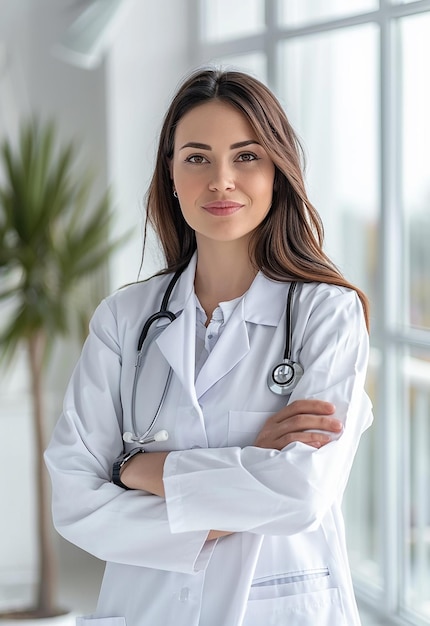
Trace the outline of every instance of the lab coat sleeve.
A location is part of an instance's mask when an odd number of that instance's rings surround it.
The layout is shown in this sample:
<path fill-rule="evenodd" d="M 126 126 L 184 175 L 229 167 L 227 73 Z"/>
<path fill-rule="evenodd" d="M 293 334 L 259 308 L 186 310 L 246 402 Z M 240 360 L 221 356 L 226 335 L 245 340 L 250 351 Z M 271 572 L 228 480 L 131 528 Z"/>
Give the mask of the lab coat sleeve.
<path fill-rule="evenodd" d="M 106 301 L 99 306 L 90 324 L 90 333 L 66 393 L 63 412 L 57 424 L 45 456 L 53 487 L 53 517 L 56 528 L 66 539 L 105 561 L 190 573 L 205 568 L 213 548 L 206 543 L 207 530 L 191 531 L 180 536 L 171 533 L 168 521 L 165 502 L 162 498 L 139 491 L 127 491 L 111 483 L 111 471 L 113 460 L 122 451 L 120 382 L 121 358 L 116 321 Z"/>
<path fill-rule="evenodd" d="M 340 436 L 319 450 L 296 441 L 280 451 L 251 446 L 243 448 L 201 449 L 170 453 L 165 463 L 164 480 L 169 520 L 172 532 L 178 533 L 210 527 L 230 531 L 248 531 L 260 534 L 289 535 L 317 528 L 327 511 L 343 493 L 361 434 L 372 421 L 371 403 L 364 391 L 364 384 L 368 358 L 368 338 L 361 304 L 355 292 L 343 289 L 332 289 L 316 299 L 309 315 L 304 333 L 300 358 L 305 373 L 290 398 L 290 402 L 302 398 L 315 398 L 333 402 L 336 407 L 335 416 L 343 422 L 344 430 Z"/>

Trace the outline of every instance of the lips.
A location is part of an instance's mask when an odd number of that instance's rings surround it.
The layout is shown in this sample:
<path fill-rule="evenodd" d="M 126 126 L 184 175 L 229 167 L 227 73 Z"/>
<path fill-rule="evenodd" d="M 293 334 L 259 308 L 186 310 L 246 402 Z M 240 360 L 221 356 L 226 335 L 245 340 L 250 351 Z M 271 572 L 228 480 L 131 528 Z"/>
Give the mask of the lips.
<path fill-rule="evenodd" d="M 211 214 L 220 216 L 233 214 L 234 213 L 244 206 L 243 204 L 231 201 L 216 201 L 205 204 L 201 207 Z"/>

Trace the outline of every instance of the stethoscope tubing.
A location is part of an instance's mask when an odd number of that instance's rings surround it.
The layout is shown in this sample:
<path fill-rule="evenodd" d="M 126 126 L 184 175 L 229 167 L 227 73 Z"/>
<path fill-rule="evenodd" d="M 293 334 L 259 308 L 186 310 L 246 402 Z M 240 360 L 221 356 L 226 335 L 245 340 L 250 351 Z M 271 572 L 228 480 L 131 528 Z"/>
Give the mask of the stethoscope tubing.
<path fill-rule="evenodd" d="M 143 443 L 147 439 L 157 420 L 163 405 L 169 389 L 173 372 L 172 368 L 170 367 L 159 404 L 152 420 L 146 431 L 141 435 L 137 435 L 136 402 L 137 386 L 141 367 L 144 357 L 149 350 L 150 345 L 154 342 L 164 329 L 164 325 L 155 331 L 148 342 L 147 340 L 148 334 L 153 324 L 162 319 L 166 319 L 171 323 L 176 319 L 177 315 L 167 309 L 169 300 L 172 292 L 183 271 L 183 268 L 176 272 L 170 281 L 163 298 L 160 310 L 149 317 L 145 323 L 138 339 L 138 346 L 132 390 L 131 407 L 131 414 L 132 436 L 137 443 Z"/>
<path fill-rule="evenodd" d="M 136 404 L 136 400 L 137 388 L 141 366 L 148 351 L 153 342 L 154 342 L 163 331 L 165 327 L 163 326 L 155 330 L 149 339 L 147 339 L 148 329 L 144 338 L 146 341 L 137 354 L 132 390 L 131 409 L 131 415 L 132 435 L 136 438 L 138 443 L 143 443 L 143 440 L 146 439 L 153 428 L 157 420 L 169 389 L 173 371 L 170 366 L 161 398 L 155 414 L 147 430 L 141 435 L 137 435 Z M 152 322 L 154 322 L 161 318 L 159 317 Z"/>
<path fill-rule="evenodd" d="M 293 281 L 290 285 L 287 298 L 286 312 L 285 323 L 285 341 L 284 360 L 291 360 L 292 342 L 292 304 L 295 291 L 297 287 L 297 281 Z"/>

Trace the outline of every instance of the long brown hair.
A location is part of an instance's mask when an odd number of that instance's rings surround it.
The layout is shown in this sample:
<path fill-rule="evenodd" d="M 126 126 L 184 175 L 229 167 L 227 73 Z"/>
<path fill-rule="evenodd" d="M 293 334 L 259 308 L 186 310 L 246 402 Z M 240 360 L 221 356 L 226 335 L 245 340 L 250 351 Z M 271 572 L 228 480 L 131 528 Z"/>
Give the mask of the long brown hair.
<path fill-rule="evenodd" d="M 185 267 L 196 249 L 195 233 L 183 218 L 178 201 L 173 195 L 169 164 L 173 156 L 175 131 L 179 120 L 194 107 L 215 99 L 228 103 L 240 111 L 251 125 L 260 143 L 265 149 L 275 165 L 275 174 L 272 204 L 268 214 L 252 235 L 250 243 L 250 257 L 257 268 L 269 278 L 279 281 L 298 280 L 304 282 L 323 282 L 354 289 L 361 299 L 367 326 L 369 322 L 369 309 L 367 299 L 363 292 L 348 282 L 323 251 L 323 227 L 320 216 L 307 197 L 302 172 L 303 153 L 300 143 L 279 102 L 269 89 L 257 79 L 238 71 L 220 71 L 213 68 L 195 71 L 181 86 L 173 99 L 165 117 L 161 132 L 155 169 L 147 196 L 147 219 L 159 237 L 167 263 L 166 272 L 172 272 Z"/>

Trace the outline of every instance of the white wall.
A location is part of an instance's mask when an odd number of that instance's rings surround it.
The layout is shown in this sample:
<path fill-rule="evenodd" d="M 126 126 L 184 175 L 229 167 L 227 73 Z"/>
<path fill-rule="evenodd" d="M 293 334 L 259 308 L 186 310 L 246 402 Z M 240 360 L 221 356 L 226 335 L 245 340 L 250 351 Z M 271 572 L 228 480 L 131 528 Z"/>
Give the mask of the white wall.
<path fill-rule="evenodd" d="M 127 0 L 129 9 L 104 60 L 95 69 L 85 70 L 68 64 L 52 55 L 51 50 L 84 4 L 75 0 L 0 0 L 0 141 L 5 134 L 14 135 L 20 119 L 30 111 L 57 118 L 61 134 L 66 138 L 75 137 L 84 157 L 97 170 L 99 190 L 111 183 L 114 192 L 116 217 L 116 234 L 133 228 L 133 235 L 127 246 L 116 254 L 111 265 L 110 289 L 136 279 L 140 262 L 142 238 L 143 198 L 152 169 L 156 138 L 165 108 L 177 84 L 189 68 L 189 49 L 187 33 L 188 0 L 158 0 L 154 2 Z M 0 610 L 15 599 L 23 599 L 24 588 L 34 579 L 36 564 L 34 518 L 31 417 L 25 361 L 21 357 L 10 371 L 0 371 L 0 453 L 8 478 L 0 482 Z M 54 422 L 59 411 L 66 382 L 77 354 L 77 347 L 58 342 L 54 366 L 50 371 L 48 385 L 49 413 L 47 422 Z M 96 579 L 101 575 L 100 566 L 60 540 L 60 578 L 70 588 L 70 570 L 93 567 Z M 72 601 L 79 612 L 79 599 L 66 591 L 62 593 L 63 602 Z M 82 601 L 82 610 L 87 610 L 92 601 L 87 598 Z M 146 267 L 146 275 L 158 265 Z"/>
<path fill-rule="evenodd" d="M 28 20 L 24 17 L 28 12 L 29 0 L 7 0 L 0 7 L 0 138 L 7 134 L 12 136 L 16 131 L 21 110 L 28 107 L 28 99 L 24 69 L 23 65 L 26 54 L 29 28 Z"/>
<path fill-rule="evenodd" d="M 114 183 L 117 206 L 117 233 L 124 232 L 131 226 L 133 233 L 128 245 L 116 255 L 111 265 L 111 281 L 114 288 L 126 283 L 136 280 L 141 258 L 142 246 L 142 229 L 144 209 L 144 197 L 152 172 L 157 140 L 163 116 L 177 85 L 189 68 L 189 54 L 187 32 L 187 0 L 158 0 L 154 2 L 135 2 L 133 11 L 129 12 L 124 28 L 128 36 L 118 38 L 112 48 L 107 61 L 107 110 L 109 133 L 108 168 L 110 180 Z M 156 258 L 152 263 L 150 257 L 144 268 L 145 276 L 159 269 Z"/>

